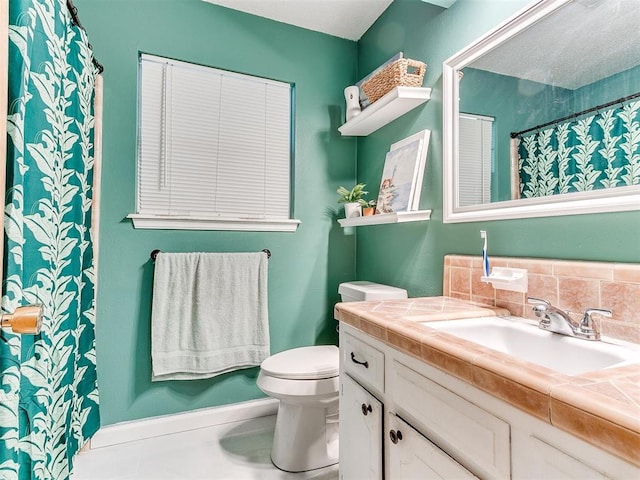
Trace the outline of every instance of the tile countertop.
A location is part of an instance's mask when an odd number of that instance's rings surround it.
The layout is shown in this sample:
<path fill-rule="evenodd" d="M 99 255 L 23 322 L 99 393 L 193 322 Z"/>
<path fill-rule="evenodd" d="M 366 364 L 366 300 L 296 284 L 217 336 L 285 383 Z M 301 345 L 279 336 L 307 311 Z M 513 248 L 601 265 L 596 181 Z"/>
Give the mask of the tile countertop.
<path fill-rule="evenodd" d="M 425 297 L 402 300 L 337 303 L 334 312 L 334 317 L 400 350 L 461 379 L 492 395 L 505 401 L 532 415 L 628 461 L 640 467 L 640 363 L 570 377 L 530 363 L 418 324 L 426 321 L 510 315 L 506 309 L 490 307 L 448 297 Z"/>

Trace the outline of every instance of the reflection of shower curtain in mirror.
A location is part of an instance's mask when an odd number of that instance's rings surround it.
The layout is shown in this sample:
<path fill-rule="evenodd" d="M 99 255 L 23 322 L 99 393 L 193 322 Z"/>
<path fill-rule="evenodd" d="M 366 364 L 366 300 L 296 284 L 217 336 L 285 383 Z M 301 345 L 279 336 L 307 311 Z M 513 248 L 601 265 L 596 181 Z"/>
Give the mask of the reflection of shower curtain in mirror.
<path fill-rule="evenodd" d="M 520 142 L 519 138 L 510 138 L 510 165 L 511 179 L 510 183 L 511 197 L 512 200 L 519 199 L 521 194 L 520 187 L 521 178 L 520 175 L 520 160 L 518 152 Z"/>
<path fill-rule="evenodd" d="M 640 101 L 635 101 L 574 120 L 564 122 L 522 137 L 518 149 L 520 184 L 520 194 L 521 198 L 546 196 L 550 195 L 640 184 Z"/>
<path fill-rule="evenodd" d="M 5 216 L 6 249 L 5 254 L 5 289 L 2 301 L 2 310 L 9 313 L 22 304 L 39 303 L 44 307 L 43 332 L 36 336 L 18 336 L 3 330 L 0 335 L 0 479 L 68 479 L 72 457 L 98 429 L 99 421 L 95 360 L 94 319 L 95 314 L 93 244 L 90 232 L 93 170 L 94 114 L 93 110 L 95 71 L 85 31 L 73 26 L 64 0 L 9 0 L 9 102 L 7 192 Z"/>

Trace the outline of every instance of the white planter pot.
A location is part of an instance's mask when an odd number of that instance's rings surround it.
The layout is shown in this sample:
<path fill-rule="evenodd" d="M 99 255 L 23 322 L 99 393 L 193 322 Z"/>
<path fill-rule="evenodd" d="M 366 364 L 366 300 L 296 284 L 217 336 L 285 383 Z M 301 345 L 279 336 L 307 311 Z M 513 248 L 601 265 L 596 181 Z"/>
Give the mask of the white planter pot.
<path fill-rule="evenodd" d="M 358 202 L 355 202 L 351 203 L 346 203 L 344 204 L 345 214 L 345 218 L 349 218 L 360 217 L 362 214 L 362 207 Z"/>

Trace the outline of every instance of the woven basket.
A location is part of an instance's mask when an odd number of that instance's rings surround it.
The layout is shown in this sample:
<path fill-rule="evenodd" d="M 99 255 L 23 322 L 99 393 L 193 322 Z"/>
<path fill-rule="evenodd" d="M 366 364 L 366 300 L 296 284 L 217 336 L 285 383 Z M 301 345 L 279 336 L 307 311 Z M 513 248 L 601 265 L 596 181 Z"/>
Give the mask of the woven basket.
<path fill-rule="evenodd" d="M 373 103 L 397 86 L 417 87 L 421 87 L 426 71 L 427 65 L 423 62 L 405 58 L 401 58 L 388 65 L 382 70 L 371 78 L 362 84 L 362 89 L 370 103 Z"/>

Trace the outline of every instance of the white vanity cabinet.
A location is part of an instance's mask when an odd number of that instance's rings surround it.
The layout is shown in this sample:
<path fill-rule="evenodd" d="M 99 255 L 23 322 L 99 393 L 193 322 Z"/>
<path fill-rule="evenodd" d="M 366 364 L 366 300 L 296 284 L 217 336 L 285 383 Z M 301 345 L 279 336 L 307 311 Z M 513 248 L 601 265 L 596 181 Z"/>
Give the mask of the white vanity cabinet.
<path fill-rule="evenodd" d="M 540 424 L 540 422 L 528 422 L 523 418 L 523 428 L 519 428 L 512 439 L 512 450 L 514 470 L 512 478 L 531 480 L 547 479 L 562 480 L 576 479 L 585 480 L 608 480 L 612 479 L 627 480 L 640 479 L 640 468 L 615 457 L 603 450 L 599 449 L 549 425 Z"/>
<path fill-rule="evenodd" d="M 393 392 L 392 397 L 396 412 L 412 420 L 413 425 L 458 461 L 482 478 L 510 478 L 510 425 L 506 422 L 454 393 L 428 378 L 398 359 L 394 359 L 389 364 L 388 392 Z"/>
<path fill-rule="evenodd" d="M 340 326 L 340 377 L 341 385 L 340 408 L 340 480 L 378 479 L 395 480 L 483 478 L 487 479 L 617 479 L 624 480 L 640 478 L 639 468 L 607 452 L 581 440 L 447 373 L 391 347 L 343 322 Z"/>
<path fill-rule="evenodd" d="M 527 478 L 533 479 L 546 478 L 557 480 L 579 479 L 584 480 L 603 480 L 610 478 L 603 472 L 588 464 L 589 460 L 580 460 L 576 458 L 544 440 L 538 438 L 534 436 L 530 436 L 528 440 L 530 457 L 535 458 L 535 461 L 529 463 L 526 473 Z"/>
<path fill-rule="evenodd" d="M 384 393 L 385 369 L 385 357 L 382 350 L 373 346 L 369 343 L 347 332 L 343 333 L 341 329 L 340 338 L 340 373 L 345 372 L 367 389 L 377 395 L 382 396 Z"/>
<path fill-rule="evenodd" d="M 367 480 L 383 480 L 383 404 L 374 394 L 381 398 L 384 394 L 384 353 L 378 349 L 348 333 L 341 332 L 340 337 L 340 474 L 340 480 L 358 479 Z"/>
<path fill-rule="evenodd" d="M 477 479 L 474 475 L 457 462 L 401 418 L 393 414 L 389 414 L 387 425 L 389 434 L 388 454 L 390 478 L 401 480 L 436 479 L 449 480 L 454 479 L 458 480 Z"/>
<path fill-rule="evenodd" d="M 353 479 L 382 480 L 383 476 L 383 444 L 382 430 L 383 422 L 383 412 L 382 403 L 346 374 L 341 375 L 340 396 L 340 480 Z"/>
<path fill-rule="evenodd" d="M 386 366 L 384 346 L 374 346 L 367 337 L 358 338 L 341 328 L 340 350 L 341 354 L 340 384 L 340 480 L 380 480 L 387 478 L 407 480 L 424 479 L 468 479 L 477 478 L 408 423 L 389 410 L 380 399 L 392 402 L 392 397 L 386 391 Z M 383 471 L 383 457 L 385 458 L 386 475 Z"/>

